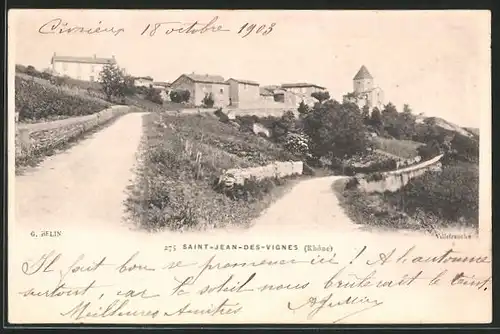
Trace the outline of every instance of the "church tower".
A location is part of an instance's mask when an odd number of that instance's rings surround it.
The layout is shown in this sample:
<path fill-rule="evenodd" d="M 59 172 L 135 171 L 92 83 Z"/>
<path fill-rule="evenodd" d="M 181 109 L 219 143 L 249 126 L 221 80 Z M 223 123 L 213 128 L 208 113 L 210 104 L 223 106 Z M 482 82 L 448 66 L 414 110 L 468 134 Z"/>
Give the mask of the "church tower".
<path fill-rule="evenodd" d="M 354 91 L 357 94 L 370 91 L 372 90 L 374 85 L 373 82 L 373 78 L 364 65 L 363 65 L 357 73 L 353 79 Z"/>

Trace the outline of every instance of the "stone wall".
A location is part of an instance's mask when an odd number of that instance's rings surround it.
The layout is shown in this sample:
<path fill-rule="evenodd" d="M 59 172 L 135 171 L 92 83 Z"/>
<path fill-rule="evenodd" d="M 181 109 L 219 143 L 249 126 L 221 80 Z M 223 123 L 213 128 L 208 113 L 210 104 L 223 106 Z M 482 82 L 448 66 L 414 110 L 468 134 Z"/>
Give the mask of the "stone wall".
<path fill-rule="evenodd" d="M 30 124 L 16 124 L 15 144 L 16 150 L 16 159 L 28 156 L 31 154 L 51 148 L 68 141 L 82 134 L 92 130 L 98 126 L 126 113 L 137 110 L 136 108 L 127 106 L 113 106 L 95 114 L 65 119 L 56 121 Z"/>
<path fill-rule="evenodd" d="M 441 155 L 413 166 L 388 172 L 380 173 L 383 179 L 379 180 L 367 181 L 365 176 L 361 178 L 358 178 L 358 188 L 368 193 L 376 192 L 381 193 L 387 191 L 394 192 L 406 185 L 410 180 L 421 175 L 430 170 L 440 170 L 441 166 L 440 160 L 443 156 Z"/>
<path fill-rule="evenodd" d="M 253 177 L 259 180 L 267 178 L 280 178 L 293 175 L 301 175 L 303 171 L 303 161 L 289 161 L 287 162 L 276 162 L 265 166 L 255 167 L 240 169 L 231 169 L 226 171 L 221 178 L 228 177 L 234 178 L 234 183 L 243 185 L 245 180 Z"/>

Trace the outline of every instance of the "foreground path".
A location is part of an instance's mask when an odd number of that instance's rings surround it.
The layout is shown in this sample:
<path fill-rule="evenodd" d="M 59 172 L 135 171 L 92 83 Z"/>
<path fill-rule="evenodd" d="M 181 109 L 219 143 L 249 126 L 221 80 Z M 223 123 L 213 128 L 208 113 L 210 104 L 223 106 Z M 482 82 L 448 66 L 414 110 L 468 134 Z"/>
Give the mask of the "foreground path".
<path fill-rule="evenodd" d="M 37 229 L 56 229 L 63 230 L 72 226 L 85 227 L 114 228 L 121 223 L 124 211 L 123 201 L 126 197 L 125 190 L 134 176 L 133 168 L 136 161 L 136 155 L 142 135 L 142 113 L 132 113 L 123 116 L 110 126 L 105 128 L 66 151 L 45 159 L 40 166 L 15 178 L 15 224 L 20 227 L 27 227 Z"/>
<path fill-rule="evenodd" d="M 343 176 L 329 176 L 303 181 L 299 183 L 263 213 L 263 215 L 256 220 L 251 230 L 262 233 L 266 232 L 297 233 L 301 234 L 320 231 L 351 232 L 358 231 L 359 227 L 348 218 L 340 206 L 332 188 L 332 184 Z"/>

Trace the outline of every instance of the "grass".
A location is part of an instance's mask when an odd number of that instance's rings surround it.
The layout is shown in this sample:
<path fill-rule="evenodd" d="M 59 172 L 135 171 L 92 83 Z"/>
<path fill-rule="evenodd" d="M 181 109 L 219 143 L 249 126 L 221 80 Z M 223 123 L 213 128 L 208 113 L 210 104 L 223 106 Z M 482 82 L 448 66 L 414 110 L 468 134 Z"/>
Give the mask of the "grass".
<path fill-rule="evenodd" d="M 444 166 L 442 172 L 429 172 L 412 180 L 405 186 L 396 192 L 374 193 L 366 193 L 356 188 L 345 189 L 348 179 L 339 180 L 333 186 L 333 190 L 346 213 L 355 223 L 364 225 L 369 228 L 389 230 L 421 230 L 434 231 L 445 228 L 457 228 L 478 229 L 478 165 L 460 162 L 455 164 Z"/>
<path fill-rule="evenodd" d="M 216 190 L 213 184 L 224 170 L 229 168 L 257 166 L 286 158 L 281 148 L 255 135 L 242 133 L 230 125 L 219 122 L 215 117 L 208 115 L 190 115 L 180 116 L 152 113 L 144 116 L 144 137 L 141 145 L 135 183 L 129 187 L 129 196 L 125 203 L 131 218 L 139 227 L 150 231 L 169 230 L 182 231 L 192 229 L 216 228 L 231 225 L 246 226 L 287 189 L 294 182 L 283 182 L 283 180 L 267 180 L 261 184 L 251 184 L 261 189 L 251 192 L 259 195 L 243 200 L 234 199 Z"/>
<path fill-rule="evenodd" d="M 383 151 L 401 158 L 407 159 L 415 157 L 418 155 L 417 148 L 424 144 L 409 140 L 401 140 L 384 138 L 380 137 L 377 137 L 372 139 L 376 148 Z"/>

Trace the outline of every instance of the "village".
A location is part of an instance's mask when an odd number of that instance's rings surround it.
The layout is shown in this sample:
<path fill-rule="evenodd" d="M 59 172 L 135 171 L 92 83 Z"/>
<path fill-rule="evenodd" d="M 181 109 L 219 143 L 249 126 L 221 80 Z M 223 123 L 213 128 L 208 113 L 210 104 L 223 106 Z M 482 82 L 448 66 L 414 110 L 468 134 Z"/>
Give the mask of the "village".
<path fill-rule="evenodd" d="M 185 102 L 194 107 L 204 106 L 204 100 L 209 94 L 213 100 L 212 106 L 233 109 L 276 109 L 297 108 L 302 101 L 311 108 L 318 100 L 313 97 L 314 93 L 326 93 L 328 89 L 317 83 L 285 83 L 270 85 L 263 85 L 253 80 L 238 78 L 226 78 L 215 74 L 201 74 L 192 72 L 180 74 L 176 79 L 170 82 L 155 81 L 151 76 L 132 76 L 134 87 L 152 88 L 158 91 L 163 101 L 171 101 L 171 93 L 177 91 L 189 91 L 189 99 Z M 50 66 L 46 71 L 52 75 L 71 78 L 84 81 L 93 82 L 97 81 L 100 72 L 105 65 L 113 64 L 119 67 L 118 63 L 114 56 L 108 57 L 99 57 L 95 55 L 88 57 L 63 56 L 54 54 L 50 61 Z M 384 101 L 384 95 L 383 90 L 375 85 L 374 79 L 364 64 L 353 78 L 353 91 L 346 94 L 344 98 L 356 103 L 361 109 L 366 104 L 371 110 L 375 107 L 382 108 Z"/>

